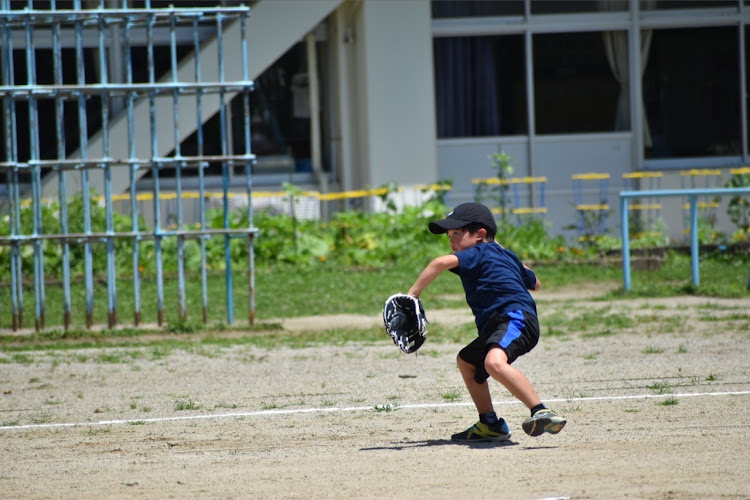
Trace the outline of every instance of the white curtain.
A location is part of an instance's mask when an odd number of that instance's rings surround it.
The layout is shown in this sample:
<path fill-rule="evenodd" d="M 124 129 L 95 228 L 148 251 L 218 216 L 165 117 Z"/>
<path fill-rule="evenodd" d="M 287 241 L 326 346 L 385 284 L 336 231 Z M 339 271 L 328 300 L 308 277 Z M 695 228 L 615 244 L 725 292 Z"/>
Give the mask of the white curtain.
<path fill-rule="evenodd" d="M 628 49 L 628 33 L 624 31 L 610 31 L 603 33 L 604 46 L 609 64 L 614 76 L 621 86 L 617 107 L 615 125 L 615 130 L 629 130 L 631 126 L 630 107 L 630 83 Z M 641 79 L 647 65 L 652 35 L 652 30 L 641 30 L 640 47 L 641 64 L 639 76 Z M 598 0 L 602 11 L 627 10 L 628 0 Z M 642 122 L 644 147 L 652 147 L 652 141 L 645 106 L 641 102 L 642 112 Z"/>

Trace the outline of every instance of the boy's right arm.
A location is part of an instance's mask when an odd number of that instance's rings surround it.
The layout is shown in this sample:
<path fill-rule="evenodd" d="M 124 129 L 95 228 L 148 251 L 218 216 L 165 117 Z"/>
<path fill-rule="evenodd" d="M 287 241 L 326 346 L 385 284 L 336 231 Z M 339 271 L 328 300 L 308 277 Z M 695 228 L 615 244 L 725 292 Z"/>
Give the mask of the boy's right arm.
<path fill-rule="evenodd" d="M 435 258 L 422 272 L 410 289 L 408 295 L 418 298 L 425 287 L 437 277 L 442 271 L 458 267 L 459 263 L 458 258 L 453 254 Z"/>

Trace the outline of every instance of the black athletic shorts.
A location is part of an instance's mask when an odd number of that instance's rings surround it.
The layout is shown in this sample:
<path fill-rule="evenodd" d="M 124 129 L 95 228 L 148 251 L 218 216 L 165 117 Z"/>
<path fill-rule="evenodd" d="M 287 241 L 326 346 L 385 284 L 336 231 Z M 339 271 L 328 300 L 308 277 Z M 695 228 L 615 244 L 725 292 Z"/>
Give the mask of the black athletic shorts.
<path fill-rule="evenodd" d="M 539 342 L 539 324 L 536 316 L 524 311 L 516 310 L 501 315 L 497 313 L 491 315 L 486 324 L 483 332 L 473 341 L 459 352 L 460 358 L 476 367 L 475 380 L 480 384 L 485 382 L 490 377 L 485 368 L 485 358 L 488 351 L 493 347 L 498 346 L 504 350 L 507 355 L 509 364 L 513 363 L 518 357 L 528 352 Z"/>

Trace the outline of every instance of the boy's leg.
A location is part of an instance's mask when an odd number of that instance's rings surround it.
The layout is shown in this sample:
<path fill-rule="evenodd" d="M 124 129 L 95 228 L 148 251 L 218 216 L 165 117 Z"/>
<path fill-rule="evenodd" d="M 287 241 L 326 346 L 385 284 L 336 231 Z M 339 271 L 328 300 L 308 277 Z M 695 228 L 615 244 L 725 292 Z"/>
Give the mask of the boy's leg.
<path fill-rule="evenodd" d="M 475 380 L 476 367 L 465 361 L 459 356 L 457 356 L 457 363 L 465 384 L 476 407 L 479 414 L 486 414 L 494 411 L 489 386 L 487 382 L 480 384 Z"/>
<path fill-rule="evenodd" d="M 470 428 L 451 436 L 453 441 L 484 441 L 488 440 L 495 441 L 504 441 L 510 438 L 511 434 L 506 422 L 502 419 L 498 419 L 494 412 L 488 382 L 478 383 L 475 378 L 476 366 L 462 359 L 459 354 L 457 358 L 457 363 L 467 388 L 480 416 L 480 420 Z"/>
<path fill-rule="evenodd" d="M 498 381 L 510 391 L 512 395 L 518 399 L 530 409 L 540 404 L 541 402 L 533 386 L 523 373 L 518 370 L 508 363 L 508 357 L 504 350 L 498 347 L 490 349 L 485 358 L 485 368 L 492 378 Z"/>
<path fill-rule="evenodd" d="M 525 432 L 532 436 L 539 436 L 546 432 L 555 434 L 561 431 L 567 421 L 542 404 L 532 385 L 520 371 L 508 364 L 508 357 L 502 348 L 491 348 L 486 357 L 485 366 L 488 373 L 496 380 L 505 386 L 514 396 L 525 404 L 532 412 L 532 416 L 524 421 L 522 426 Z"/>

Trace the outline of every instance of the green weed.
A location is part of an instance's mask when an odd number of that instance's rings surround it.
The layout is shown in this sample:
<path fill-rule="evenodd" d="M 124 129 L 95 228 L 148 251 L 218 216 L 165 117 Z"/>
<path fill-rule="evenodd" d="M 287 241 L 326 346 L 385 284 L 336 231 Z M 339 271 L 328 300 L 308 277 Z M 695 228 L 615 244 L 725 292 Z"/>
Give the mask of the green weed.
<path fill-rule="evenodd" d="M 645 386 L 649 389 L 653 391 L 657 394 L 661 394 L 668 393 L 672 391 L 672 387 L 669 383 L 665 381 L 660 381 L 662 382 L 657 382 L 651 385 Z"/>
<path fill-rule="evenodd" d="M 389 412 L 397 410 L 399 406 L 398 404 L 387 404 L 383 405 L 375 405 L 373 409 L 377 412 Z"/>
<path fill-rule="evenodd" d="M 199 405 L 190 398 L 186 400 L 179 400 L 175 401 L 174 405 L 174 409 L 177 411 L 193 410 L 197 410 L 202 407 Z"/>
<path fill-rule="evenodd" d="M 94 436 L 102 434 L 106 434 L 111 432 L 111 428 L 109 427 L 89 427 L 88 432 L 87 430 L 87 435 L 92 436 Z"/>
<path fill-rule="evenodd" d="M 462 391 L 455 389 L 441 394 L 442 399 L 446 402 L 453 402 L 460 401 L 462 397 Z"/>
<path fill-rule="evenodd" d="M 648 346 L 643 350 L 643 354 L 660 354 L 664 352 L 664 350 L 665 349 L 652 346 Z"/>

